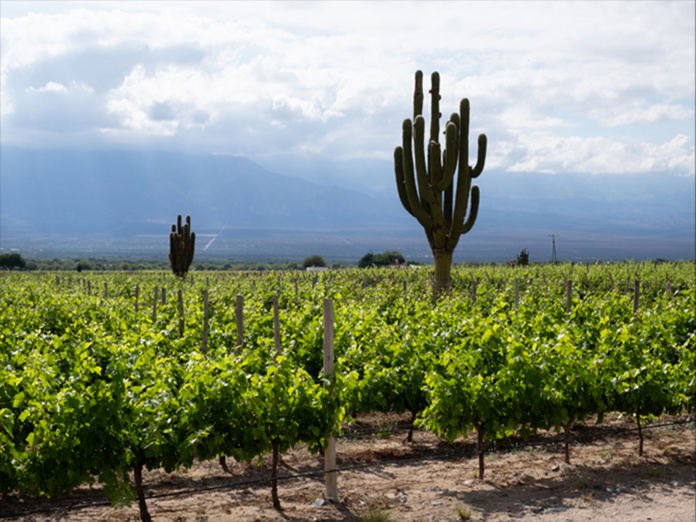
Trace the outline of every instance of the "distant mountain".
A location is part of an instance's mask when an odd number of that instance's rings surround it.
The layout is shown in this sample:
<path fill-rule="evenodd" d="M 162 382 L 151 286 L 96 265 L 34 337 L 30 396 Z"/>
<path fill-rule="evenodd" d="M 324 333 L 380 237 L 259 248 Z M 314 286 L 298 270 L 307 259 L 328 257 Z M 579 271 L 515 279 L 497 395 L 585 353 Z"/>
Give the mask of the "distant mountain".
<path fill-rule="evenodd" d="M 222 229 L 275 229 L 292 230 L 334 228 L 385 227 L 404 219 L 401 215 L 388 209 L 367 195 L 346 189 L 318 185 L 301 179 L 270 172 L 242 157 L 206 155 L 202 156 L 157 152 L 24 150 L 3 148 L 0 164 L 2 200 L 2 226 L 6 234 L 105 234 L 117 237 L 140 234 L 153 234 L 166 232 L 179 213 L 192 215 L 194 230 L 216 232 Z"/>
<path fill-rule="evenodd" d="M 317 253 L 335 258 L 356 260 L 369 251 L 400 250 L 409 258 L 428 261 L 429 249 L 421 226 L 402 208 L 395 191 L 392 162 L 384 160 L 292 162 L 273 164 L 274 173 L 244 157 L 184 154 L 154 151 L 31 150 L 2 147 L 0 154 L 0 251 L 16 249 L 60 256 L 76 256 L 83 252 L 123 254 L 160 255 L 168 249 L 167 234 L 178 214 L 191 214 L 193 227 L 200 238 L 198 256 L 277 259 L 296 258 Z M 507 173 L 490 169 L 477 180 L 481 188 L 481 206 L 475 228 L 461 240 L 455 254 L 455 261 L 505 261 L 528 247 L 532 261 L 547 261 L 551 251 L 550 234 L 556 234 L 559 259 L 584 261 L 599 259 L 694 258 L 696 229 L 694 177 L 643 175 L 588 176 L 575 174 L 559 175 Z"/>

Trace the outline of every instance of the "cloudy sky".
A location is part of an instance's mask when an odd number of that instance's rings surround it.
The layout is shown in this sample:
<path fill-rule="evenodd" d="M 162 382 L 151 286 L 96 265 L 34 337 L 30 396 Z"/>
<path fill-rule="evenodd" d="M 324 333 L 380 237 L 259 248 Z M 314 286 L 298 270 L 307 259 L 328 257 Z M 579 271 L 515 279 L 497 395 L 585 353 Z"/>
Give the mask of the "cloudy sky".
<path fill-rule="evenodd" d="M 469 97 L 472 109 L 471 135 L 485 132 L 489 140 L 487 167 L 513 172 L 531 172 L 607 174 L 666 172 L 694 176 L 695 6 L 693 1 L 459 2 L 234 2 L 16 1 L 1 0 L 1 146 L 84 148 L 152 148 L 241 155 L 254 159 L 283 155 L 340 159 L 390 157 L 401 139 L 401 121 L 412 114 L 413 74 L 417 69 L 441 72 L 443 120 L 457 109 L 460 98 Z"/>

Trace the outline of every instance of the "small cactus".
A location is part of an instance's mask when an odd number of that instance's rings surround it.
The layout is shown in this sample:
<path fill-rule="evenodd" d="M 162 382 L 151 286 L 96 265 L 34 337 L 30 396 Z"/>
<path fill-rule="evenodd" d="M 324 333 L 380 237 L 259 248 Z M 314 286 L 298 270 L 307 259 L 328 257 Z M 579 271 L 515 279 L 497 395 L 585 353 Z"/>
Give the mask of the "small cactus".
<path fill-rule="evenodd" d="M 529 263 L 529 254 L 526 248 L 521 251 L 521 253 L 517 256 L 516 261 L 516 265 L 519 266 L 527 266 Z"/>
<path fill-rule="evenodd" d="M 170 235 L 170 249 L 169 258 L 173 273 L 178 277 L 183 278 L 186 276 L 193 260 L 196 234 L 191 231 L 191 217 L 187 215 L 185 223 L 182 227 L 182 216 L 178 215 L 177 220 L 177 224 L 173 224 Z"/>

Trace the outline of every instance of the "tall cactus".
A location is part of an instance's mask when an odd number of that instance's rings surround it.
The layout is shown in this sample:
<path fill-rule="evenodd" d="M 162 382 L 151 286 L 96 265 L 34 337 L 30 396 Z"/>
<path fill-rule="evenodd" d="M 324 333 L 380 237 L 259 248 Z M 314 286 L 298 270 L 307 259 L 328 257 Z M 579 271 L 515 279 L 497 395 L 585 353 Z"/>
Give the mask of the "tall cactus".
<path fill-rule="evenodd" d="M 422 115 L 423 103 L 423 72 L 417 71 L 415 76 L 414 113 L 413 121 L 406 119 L 403 123 L 402 146 L 395 147 L 394 156 L 396 180 L 399 197 L 405 209 L 418 220 L 424 229 L 434 256 L 435 270 L 434 292 L 437 297 L 451 287 L 451 273 L 452 255 L 461 235 L 467 233 L 473 226 L 477 217 L 479 202 L 479 187 L 472 184 L 472 179 L 478 177 L 484 169 L 487 140 L 484 134 L 479 135 L 477 161 L 474 167 L 469 166 L 469 124 L 470 110 L 468 98 L 461 99 L 459 113 L 452 114 L 445 128 L 445 150 L 441 152 L 439 140 L 440 126 L 439 95 L 440 79 L 438 72 L 434 72 L 431 77 L 431 109 L 430 138 L 427 149 L 427 161 L 425 146 L 425 120 Z M 471 206 L 467 217 L 469 195 L 471 195 Z"/>
<path fill-rule="evenodd" d="M 196 234 L 191 231 L 191 217 L 187 215 L 185 223 L 182 228 L 182 216 L 178 214 L 177 221 L 177 225 L 173 224 L 170 235 L 170 249 L 169 258 L 173 273 L 177 276 L 183 278 L 185 277 L 193 260 Z"/>

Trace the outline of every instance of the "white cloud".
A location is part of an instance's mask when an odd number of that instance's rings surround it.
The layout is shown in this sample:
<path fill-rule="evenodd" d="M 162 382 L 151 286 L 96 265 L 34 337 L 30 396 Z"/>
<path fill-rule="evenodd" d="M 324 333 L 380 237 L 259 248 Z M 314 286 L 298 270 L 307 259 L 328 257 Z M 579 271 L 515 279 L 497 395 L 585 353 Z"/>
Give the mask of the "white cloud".
<path fill-rule="evenodd" d="M 43 87 L 37 87 L 29 86 L 25 88 L 25 92 L 38 93 L 48 93 L 67 94 L 71 91 L 75 93 L 88 94 L 94 93 L 94 89 L 90 86 L 80 82 L 73 81 L 70 85 L 70 89 L 63 84 L 58 82 L 49 81 Z"/>
<path fill-rule="evenodd" d="M 615 126 L 635 124 L 647 124 L 665 121 L 672 121 L 693 119 L 695 114 L 694 109 L 688 109 L 680 104 L 655 104 L 645 108 L 637 108 L 619 113 L 612 116 L 608 114 L 597 115 L 597 119 L 604 125 L 609 126 Z"/>
<path fill-rule="evenodd" d="M 63 84 L 55 82 L 48 82 L 42 87 L 37 88 L 29 86 L 25 89 L 29 92 L 51 92 L 55 93 L 64 94 L 68 92 L 68 90 Z"/>
<path fill-rule="evenodd" d="M 633 144 L 623 143 L 610 138 L 600 137 L 587 138 L 554 136 L 544 132 L 520 136 L 517 147 L 524 152 L 523 156 L 513 163 L 504 165 L 509 171 L 554 173 L 573 172 L 596 174 L 612 173 L 617 174 L 627 173 L 664 172 L 668 171 L 691 175 L 695 174 L 696 156 L 692 138 L 681 134 L 662 144 L 642 142 Z"/>
<path fill-rule="evenodd" d="M 411 116 L 414 69 L 441 71 L 443 120 L 456 109 L 462 95 L 471 98 L 473 135 L 485 131 L 491 140 L 488 165 L 518 170 L 617 172 L 684 168 L 693 158 L 694 132 L 655 124 L 694 120 L 694 4 L 689 2 L 272 2 L 74 2 L 39 6 L 1 20 L 0 110 L 6 126 L 39 120 L 28 97 L 44 93 L 90 97 L 83 110 L 92 110 L 101 136 L 159 137 L 177 147 L 184 143 L 200 152 L 219 151 L 223 144 L 236 154 L 301 153 L 340 157 L 388 157 L 400 139 L 402 118 Z M 90 73 L 88 63 L 114 64 L 102 74 Z M 680 132 L 689 142 L 673 137 Z"/>

